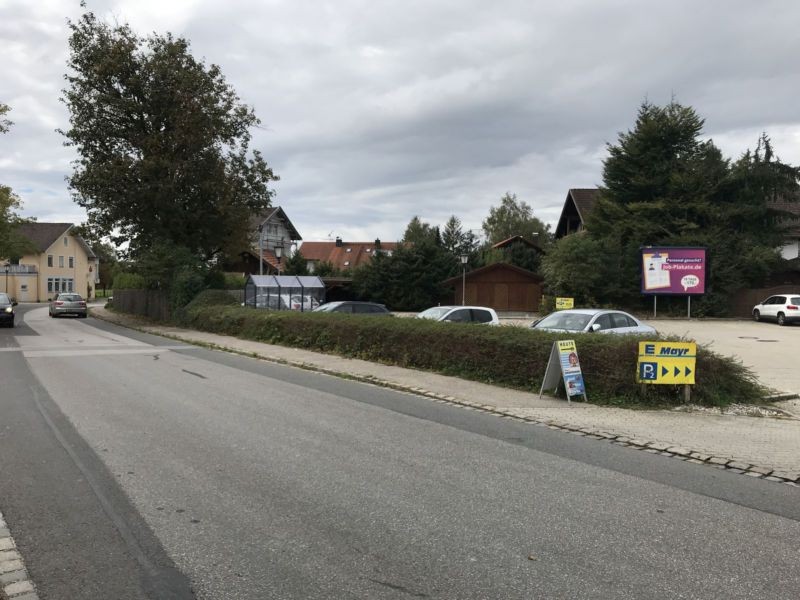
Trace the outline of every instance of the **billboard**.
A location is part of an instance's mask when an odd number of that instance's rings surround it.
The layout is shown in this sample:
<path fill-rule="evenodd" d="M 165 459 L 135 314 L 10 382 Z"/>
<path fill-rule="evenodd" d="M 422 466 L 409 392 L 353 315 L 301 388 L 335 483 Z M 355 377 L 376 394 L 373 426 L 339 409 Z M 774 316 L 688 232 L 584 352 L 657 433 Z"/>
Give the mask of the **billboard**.
<path fill-rule="evenodd" d="M 641 251 L 642 261 L 642 277 L 641 290 L 643 294 L 686 295 L 701 295 L 705 293 L 706 281 L 706 248 L 696 247 L 642 247 Z"/>

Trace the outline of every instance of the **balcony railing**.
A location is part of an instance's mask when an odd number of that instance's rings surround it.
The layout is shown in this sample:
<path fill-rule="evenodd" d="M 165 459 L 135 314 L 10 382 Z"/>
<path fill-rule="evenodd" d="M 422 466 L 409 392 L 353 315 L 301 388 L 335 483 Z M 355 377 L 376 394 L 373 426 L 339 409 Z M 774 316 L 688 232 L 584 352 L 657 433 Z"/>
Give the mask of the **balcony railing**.
<path fill-rule="evenodd" d="M 0 275 L 5 274 L 7 266 L 9 274 L 37 274 L 37 269 L 36 265 L 4 265 L 0 264 Z"/>

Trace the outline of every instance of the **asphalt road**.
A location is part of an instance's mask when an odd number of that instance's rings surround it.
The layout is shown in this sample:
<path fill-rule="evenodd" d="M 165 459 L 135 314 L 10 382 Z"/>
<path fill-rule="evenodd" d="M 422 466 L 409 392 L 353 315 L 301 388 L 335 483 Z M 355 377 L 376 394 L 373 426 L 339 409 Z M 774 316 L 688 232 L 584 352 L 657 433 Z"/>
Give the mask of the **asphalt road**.
<path fill-rule="evenodd" d="M 201 598 L 205 599 L 324 598 L 795 598 L 800 580 L 800 495 L 796 488 L 746 477 L 436 403 L 407 394 L 179 344 L 91 320 L 48 320 L 45 308 L 27 310 L 18 329 L 0 331 L 0 504 L 44 599 Z"/>

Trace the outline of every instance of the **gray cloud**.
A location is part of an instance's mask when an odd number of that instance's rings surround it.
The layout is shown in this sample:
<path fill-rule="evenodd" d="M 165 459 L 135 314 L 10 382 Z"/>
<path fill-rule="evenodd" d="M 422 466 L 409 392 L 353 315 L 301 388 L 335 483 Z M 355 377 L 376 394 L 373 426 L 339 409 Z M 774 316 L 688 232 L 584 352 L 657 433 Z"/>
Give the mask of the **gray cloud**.
<path fill-rule="evenodd" d="M 600 184 L 604 145 L 633 124 L 638 105 L 645 98 L 662 104 L 674 96 L 706 117 L 706 129 L 729 156 L 738 156 L 764 129 L 774 137 L 779 156 L 800 163 L 800 118 L 796 109 L 796 91 L 800 89 L 798 21 L 800 6 L 783 2 L 729 1 L 650 3 L 632 1 L 500 2 L 410 0 L 403 3 L 359 0 L 260 2 L 90 0 L 90 8 L 101 16 L 129 22 L 140 33 L 169 30 L 190 39 L 195 54 L 219 65 L 244 101 L 254 106 L 263 123 L 253 140 L 281 176 L 277 197 L 306 239 L 322 239 L 331 231 L 344 237 L 397 239 L 413 214 L 441 224 L 453 213 L 474 229 L 506 190 L 529 202 L 542 219 L 556 221 L 567 189 Z M 12 105 L 15 128 L 0 140 L 0 181 L 13 186 L 24 199 L 27 213 L 44 218 L 82 219 L 82 211 L 71 203 L 64 179 L 73 155 L 53 129 L 66 124 L 66 114 L 58 99 L 67 54 L 65 18 L 78 16 L 77 3 L 12 1 L 0 4 L 0 33 L 6 56 L 0 68 L 3 85 L 1 100 Z"/>

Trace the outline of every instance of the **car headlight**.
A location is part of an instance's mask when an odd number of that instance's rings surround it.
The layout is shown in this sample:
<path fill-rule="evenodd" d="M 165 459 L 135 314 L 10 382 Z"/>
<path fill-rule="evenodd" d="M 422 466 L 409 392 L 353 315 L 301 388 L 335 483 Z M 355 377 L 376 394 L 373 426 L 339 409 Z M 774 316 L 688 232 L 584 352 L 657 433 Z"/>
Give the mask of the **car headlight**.
<path fill-rule="evenodd" d="M 6 307 L 5 310 L 6 313 L 11 313 L 13 312 L 13 308 L 10 306 L 8 307 Z"/>

